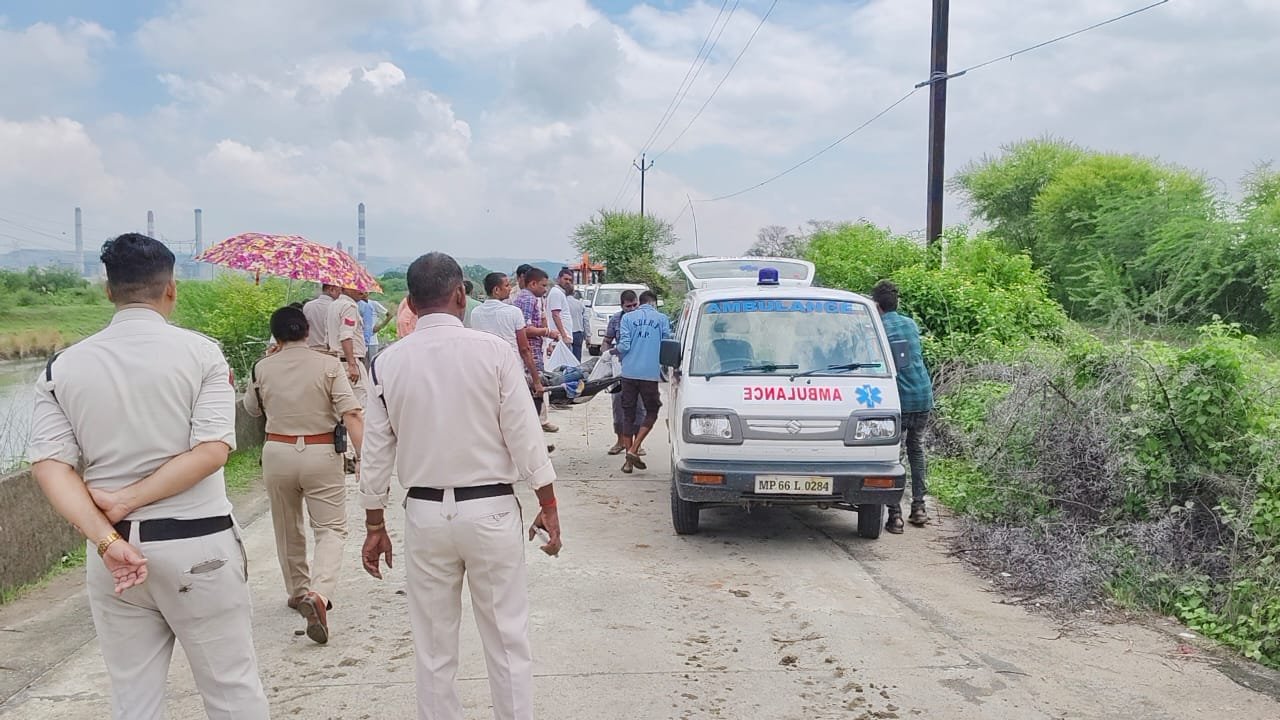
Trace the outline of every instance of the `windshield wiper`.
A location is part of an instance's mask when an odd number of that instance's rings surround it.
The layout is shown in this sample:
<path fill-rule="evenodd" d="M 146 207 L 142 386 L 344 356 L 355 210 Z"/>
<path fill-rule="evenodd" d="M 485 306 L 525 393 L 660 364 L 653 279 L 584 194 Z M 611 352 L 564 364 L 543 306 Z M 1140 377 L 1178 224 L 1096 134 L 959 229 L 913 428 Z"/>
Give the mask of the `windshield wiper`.
<path fill-rule="evenodd" d="M 874 367 L 882 367 L 884 363 L 869 363 L 856 362 L 844 364 L 832 365 L 825 368 L 817 368 L 790 376 L 790 380 L 794 380 L 801 377 L 810 377 L 821 373 L 834 372 L 841 372 Z"/>
<path fill-rule="evenodd" d="M 703 376 L 708 380 L 714 377 L 729 375 L 741 372 L 775 372 L 778 370 L 785 370 L 798 369 L 799 366 L 795 364 L 784 364 L 763 363 L 755 365 L 748 365 L 707 374 Z"/>

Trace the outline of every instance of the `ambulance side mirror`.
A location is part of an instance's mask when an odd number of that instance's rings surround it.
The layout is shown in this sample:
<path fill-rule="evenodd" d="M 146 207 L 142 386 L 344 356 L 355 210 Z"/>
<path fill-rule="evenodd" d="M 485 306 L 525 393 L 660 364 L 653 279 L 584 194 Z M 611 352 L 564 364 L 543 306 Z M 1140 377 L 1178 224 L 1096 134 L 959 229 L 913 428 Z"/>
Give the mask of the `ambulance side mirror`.
<path fill-rule="evenodd" d="M 661 365 L 665 367 L 676 368 L 680 366 L 682 358 L 682 350 L 680 341 L 675 339 L 665 339 L 661 341 L 659 359 Z"/>

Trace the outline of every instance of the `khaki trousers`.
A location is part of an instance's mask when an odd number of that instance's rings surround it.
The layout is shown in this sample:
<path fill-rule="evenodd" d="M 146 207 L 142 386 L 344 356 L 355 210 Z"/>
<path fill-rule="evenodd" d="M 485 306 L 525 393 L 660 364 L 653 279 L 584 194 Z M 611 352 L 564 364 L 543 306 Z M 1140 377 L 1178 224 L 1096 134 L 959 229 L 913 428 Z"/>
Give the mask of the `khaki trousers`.
<path fill-rule="evenodd" d="M 269 717 L 268 704 L 260 679 L 251 628 L 251 604 L 247 581 L 247 561 L 237 528 L 197 538 L 139 543 L 136 523 L 129 538 L 148 560 L 148 579 L 116 596 L 113 578 L 97 555 L 95 545 L 88 545 L 87 588 L 94 623 L 111 684 L 113 719 L 118 720 L 163 720 L 165 716 L 165 688 L 175 640 L 182 644 L 210 720 L 265 720 Z"/>
<path fill-rule="evenodd" d="M 533 720 L 533 668 L 528 633 L 528 605 L 523 531 L 519 505 L 512 495 L 455 502 L 452 490 L 446 490 L 443 502 L 406 499 L 407 594 L 415 648 L 418 720 L 463 720 L 463 712 L 455 685 L 458 663 L 462 581 L 466 575 L 476 621 L 483 642 L 495 720 Z"/>
<path fill-rule="evenodd" d="M 346 522 L 346 489 L 342 458 L 336 454 L 331 444 L 297 446 L 296 444 L 269 441 L 264 444 L 262 458 L 264 481 L 269 496 L 278 558 L 289 598 L 295 598 L 313 590 L 331 601 L 336 590 L 347 531 Z M 312 563 L 307 560 L 307 541 L 303 529 L 304 504 L 314 538 L 315 547 Z"/>

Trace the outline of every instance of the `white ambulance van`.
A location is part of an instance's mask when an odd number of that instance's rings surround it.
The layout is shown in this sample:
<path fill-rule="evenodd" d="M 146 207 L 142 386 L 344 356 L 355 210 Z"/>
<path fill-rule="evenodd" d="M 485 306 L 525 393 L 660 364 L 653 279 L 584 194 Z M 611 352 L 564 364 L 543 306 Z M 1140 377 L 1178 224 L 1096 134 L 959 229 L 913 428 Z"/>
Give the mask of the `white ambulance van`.
<path fill-rule="evenodd" d="M 905 475 L 899 453 L 901 426 L 893 356 L 877 310 L 872 300 L 851 292 L 813 287 L 814 265 L 804 260 L 765 258 L 699 258 L 679 263 L 691 289 L 674 329 L 674 338 L 663 342 L 661 363 L 672 371 L 667 409 L 672 471 L 671 500 L 672 521 L 677 534 L 697 533 L 701 509 L 714 506 L 811 505 L 857 511 L 859 535 L 873 539 L 880 536 L 885 506 L 901 500 Z"/>

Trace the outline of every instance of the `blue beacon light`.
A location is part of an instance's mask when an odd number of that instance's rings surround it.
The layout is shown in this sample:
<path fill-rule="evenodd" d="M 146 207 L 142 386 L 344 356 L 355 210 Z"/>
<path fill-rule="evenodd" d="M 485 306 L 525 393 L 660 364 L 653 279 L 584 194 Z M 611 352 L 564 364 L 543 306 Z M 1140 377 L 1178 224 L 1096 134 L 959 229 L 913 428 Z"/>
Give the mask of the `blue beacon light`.
<path fill-rule="evenodd" d="M 760 269 L 758 275 L 758 285 L 763 286 L 779 286 L 779 271 L 774 268 L 766 267 Z"/>

